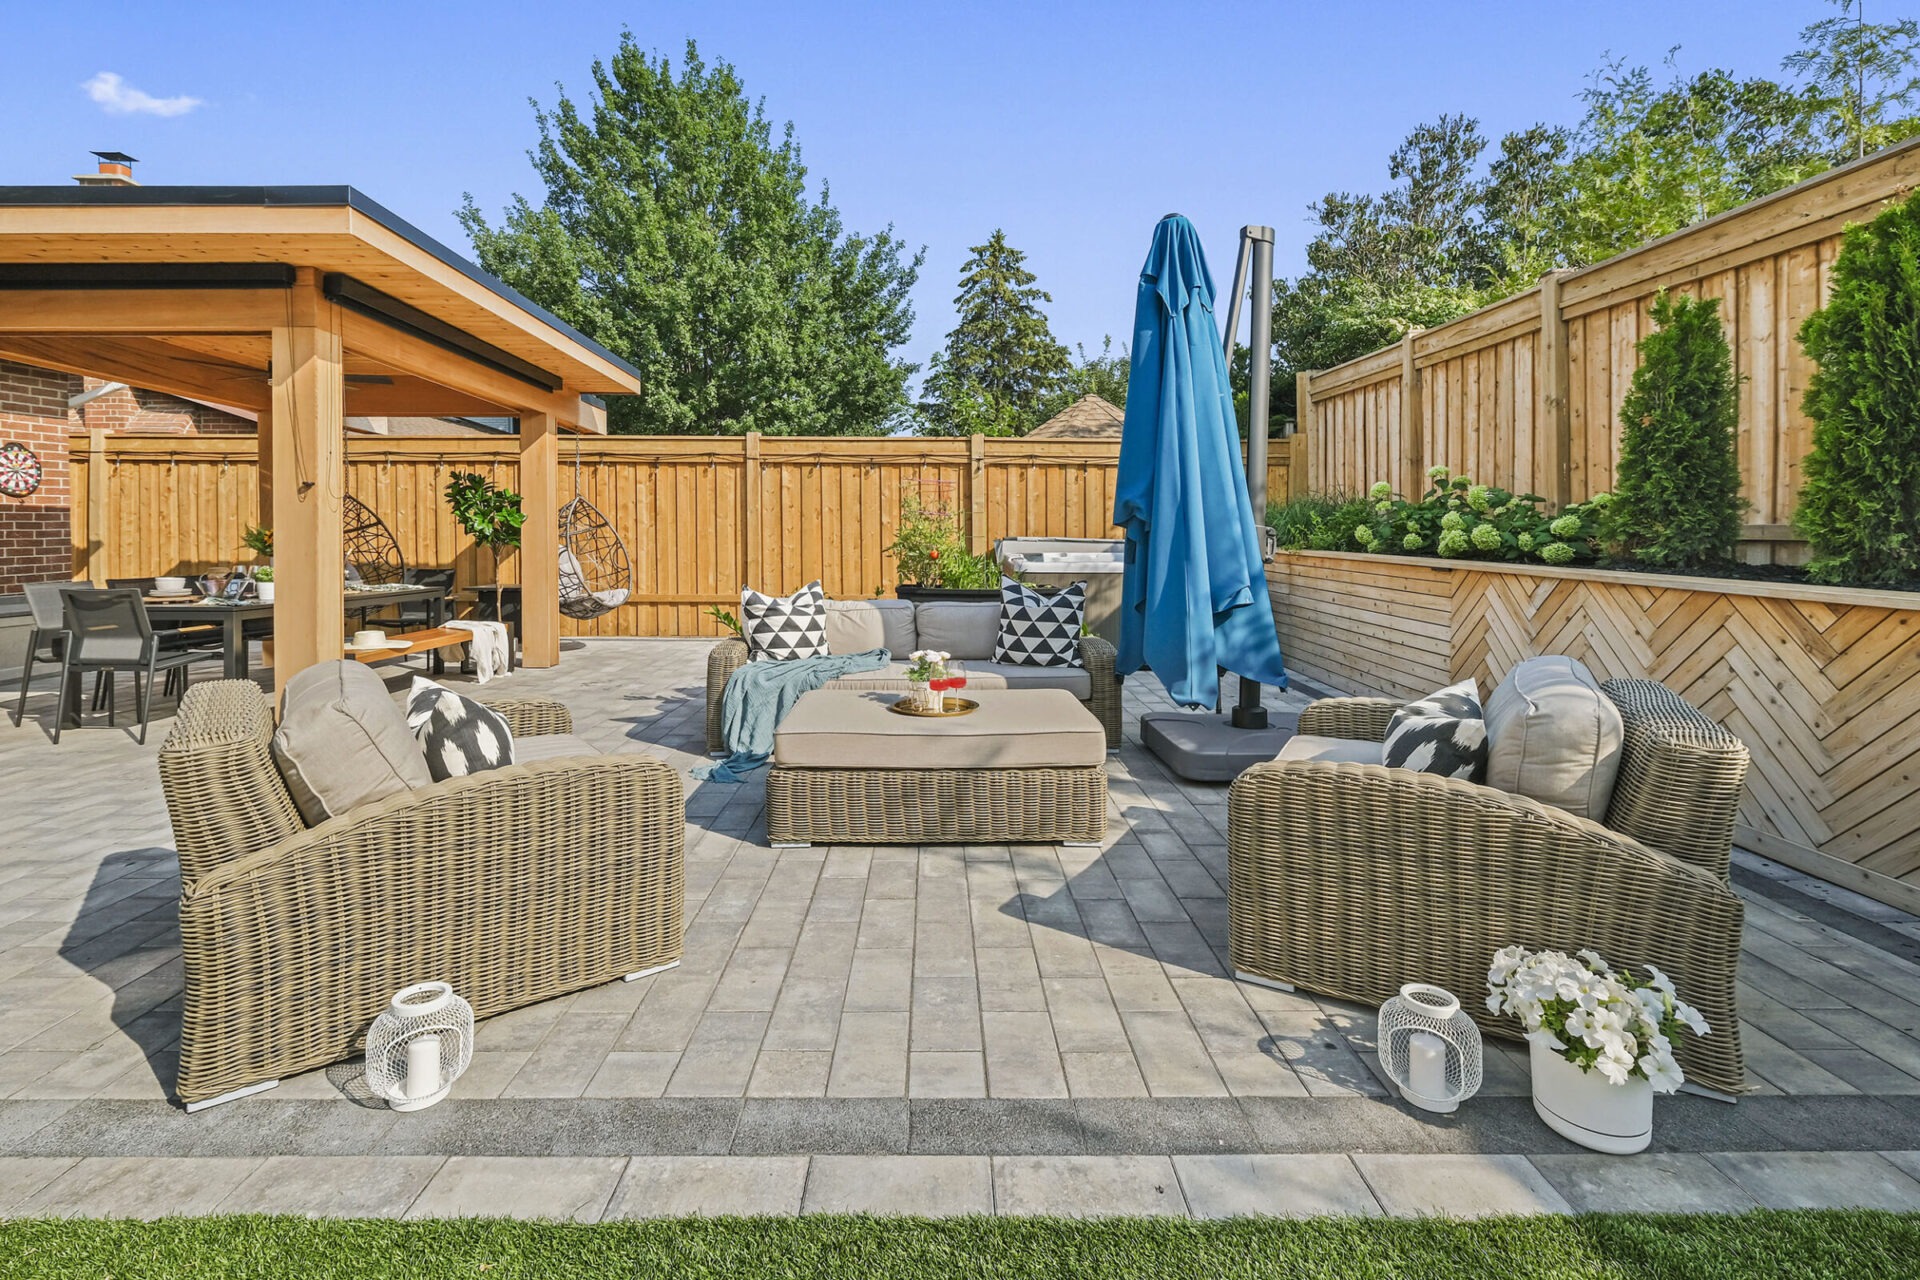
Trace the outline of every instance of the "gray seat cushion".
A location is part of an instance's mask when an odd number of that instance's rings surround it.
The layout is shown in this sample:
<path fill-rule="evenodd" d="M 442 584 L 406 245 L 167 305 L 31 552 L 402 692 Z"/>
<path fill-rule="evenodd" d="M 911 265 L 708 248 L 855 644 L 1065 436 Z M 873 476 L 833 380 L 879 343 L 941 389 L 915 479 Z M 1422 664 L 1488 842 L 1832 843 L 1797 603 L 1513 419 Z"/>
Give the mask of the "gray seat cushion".
<path fill-rule="evenodd" d="M 569 734 L 552 734 L 520 737 L 513 739 L 514 759 L 515 764 L 524 764 L 536 761 L 598 755 L 603 753 L 585 739 Z"/>
<path fill-rule="evenodd" d="M 895 660 L 878 669 L 852 673 L 832 679 L 824 687 L 830 689 L 863 691 L 872 690 L 892 692 L 904 695 L 908 691 L 910 684 L 907 674 L 908 663 L 903 660 Z"/>
<path fill-rule="evenodd" d="M 1285 743 L 1275 759 L 1279 761 L 1315 761 L 1320 762 L 1382 764 L 1382 747 L 1381 743 L 1352 739 L 1297 734 Z"/>
<path fill-rule="evenodd" d="M 1018 689 L 1059 689 L 1070 693 L 1083 702 L 1091 699 L 1092 678 L 1084 667 L 1073 666 L 1039 667 L 977 660 L 957 661 L 953 664 L 969 682 L 961 696 L 971 696 L 975 690 Z"/>
<path fill-rule="evenodd" d="M 280 724 L 271 743 L 272 755 L 304 820 L 311 826 L 389 795 L 430 785 L 432 780 L 422 748 L 407 723 L 405 711 L 391 697 L 382 679 L 360 661 L 338 660 L 303 670 L 290 679 L 284 692 Z"/>
<path fill-rule="evenodd" d="M 1484 705 L 1489 744 L 1485 784 L 1597 821 L 1606 816 L 1620 766 L 1624 740 L 1621 715 L 1586 667 L 1574 658 L 1555 656 L 1529 659 L 1515 665 Z"/>
<path fill-rule="evenodd" d="M 893 694 L 825 689 L 805 694 L 776 730 L 773 763 L 783 767 L 853 769 L 993 769 L 1097 766 L 1105 763 L 1106 736 L 1098 720 L 1071 694 L 1057 690 L 989 690 L 964 694 L 982 705 L 973 714 L 944 718 L 911 717 L 888 711 Z"/>

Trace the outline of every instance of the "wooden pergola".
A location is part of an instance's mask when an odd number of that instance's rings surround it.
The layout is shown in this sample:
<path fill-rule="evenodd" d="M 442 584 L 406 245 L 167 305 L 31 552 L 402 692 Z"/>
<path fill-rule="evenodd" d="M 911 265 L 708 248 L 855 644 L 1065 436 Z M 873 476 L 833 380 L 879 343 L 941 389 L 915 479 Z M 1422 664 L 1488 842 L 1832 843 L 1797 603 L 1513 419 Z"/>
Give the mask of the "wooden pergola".
<path fill-rule="evenodd" d="M 258 415 L 262 511 L 276 537 L 276 685 L 304 667 L 342 656 L 345 628 L 342 518 L 346 415 L 512 416 L 519 422 L 520 488 L 524 501 L 522 646 L 528 666 L 558 662 L 558 432 L 604 432 L 604 416 L 590 395 L 639 391 L 637 370 L 350 187 L 0 187 L 0 357 L 249 410 Z"/>

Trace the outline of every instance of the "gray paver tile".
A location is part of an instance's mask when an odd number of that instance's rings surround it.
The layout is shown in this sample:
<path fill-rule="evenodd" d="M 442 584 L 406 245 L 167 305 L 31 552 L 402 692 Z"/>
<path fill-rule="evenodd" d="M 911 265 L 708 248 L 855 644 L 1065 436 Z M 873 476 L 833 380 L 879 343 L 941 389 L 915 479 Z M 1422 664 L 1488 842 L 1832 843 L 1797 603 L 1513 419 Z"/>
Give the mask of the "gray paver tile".
<path fill-rule="evenodd" d="M 1054 1040 L 1050 1019 L 1044 1013 L 983 1013 L 982 1018 L 985 1034 L 987 1085 L 990 1095 L 997 1098 L 1063 1098 L 1068 1096 L 1065 1075 Z"/>
<path fill-rule="evenodd" d="M 1710 1162 L 1767 1208 L 1876 1208 L 1910 1212 L 1920 1209 L 1920 1183 L 1880 1155 L 1869 1152 L 1740 1152 L 1709 1154 Z"/>
<path fill-rule="evenodd" d="M 438 1156 L 277 1156 L 266 1159 L 218 1205 L 220 1213 L 248 1213 L 351 1218 L 400 1218 L 445 1161 Z"/>
<path fill-rule="evenodd" d="M 1173 1163 L 1191 1214 L 1199 1219 L 1247 1216 L 1299 1217 L 1329 1215 L 1377 1216 L 1382 1210 L 1352 1161 L 1343 1155 L 1188 1155 L 1174 1155 Z"/>
<path fill-rule="evenodd" d="M 152 1218 L 213 1213 L 223 1199 L 252 1174 L 261 1162 L 253 1158 L 92 1157 L 83 1159 L 15 1207 L 20 1216 Z"/>
<path fill-rule="evenodd" d="M 649 1098 L 662 1096 L 682 1055 L 677 1052 L 616 1052 L 607 1054 L 583 1092 L 585 1097 L 624 1097 Z"/>
<path fill-rule="evenodd" d="M 984 1055 L 976 1051 L 912 1051 L 909 1055 L 908 1096 L 916 1098 L 978 1098 L 986 1096 Z"/>
<path fill-rule="evenodd" d="M 749 1097 L 819 1097 L 825 1095 L 833 1054 L 828 1050 L 763 1050 L 758 1057 L 746 1090 Z"/>
<path fill-rule="evenodd" d="M 1147 1097 L 1148 1089 L 1132 1053 L 1129 1049 L 1109 1052 L 1062 1052 L 1061 1059 L 1067 1079 L 1070 1093 L 1073 1097 Z"/>
<path fill-rule="evenodd" d="M 0 1157 L 0 1216 L 5 1216 L 19 1203 L 30 1198 L 77 1163 L 79 1157 L 61 1156 L 40 1157 Z"/>
<path fill-rule="evenodd" d="M 1696 1154 L 1646 1153 L 1626 1158 L 1595 1153 L 1571 1155 L 1534 1155 L 1531 1162 L 1577 1212 L 1739 1212 L 1758 1207 L 1754 1198 L 1721 1172 L 1706 1157 Z"/>
<path fill-rule="evenodd" d="M 750 1156 L 678 1157 L 668 1156 L 631 1160 L 604 1215 L 607 1220 L 693 1216 L 765 1216 L 794 1214 L 800 1211 L 809 1160 L 804 1156 Z"/>
<path fill-rule="evenodd" d="M 814 1156 L 808 1173 L 803 1208 L 805 1212 L 889 1214 L 937 1217 L 967 1214 L 986 1214 L 994 1212 L 994 1176 L 988 1156 L 914 1156 L 854 1157 Z"/>
<path fill-rule="evenodd" d="M 411 1219 L 473 1217 L 500 1217 L 594 1222 L 600 1219 L 629 1161 L 624 1157 L 567 1157 L 450 1156 L 415 1199 L 405 1216 Z"/>
<path fill-rule="evenodd" d="M 1513 1214 L 1562 1213 L 1570 1211 L 1569 1203 L 1525 1157 L 1508 1155 L 1391 1155 L 1355 1154 L 1352 1160 L 1385 1210 L 1396 1216 L 1436 1216 L 1466 1218 Z"/>
<path fill-rule="evenodd" d="M 1164 1156 L 1002 1156 L 993 1158 L 994 1199 L 997 1212 L 1004 1215 L 1042 1215 L 1072 1217 L 1184 1215 L 1188 1210 L 1171 1160 Z"/>
<path fill-rule="evenodd" d="M 909 1018 L 907 1013 L 849 1011 L 841 1019 L 839 1040 L 835 1048 L 827 1094 L 837 1097 L 859 1097 L 864 1096 L 903 1097 L 906 1090 Z"/>

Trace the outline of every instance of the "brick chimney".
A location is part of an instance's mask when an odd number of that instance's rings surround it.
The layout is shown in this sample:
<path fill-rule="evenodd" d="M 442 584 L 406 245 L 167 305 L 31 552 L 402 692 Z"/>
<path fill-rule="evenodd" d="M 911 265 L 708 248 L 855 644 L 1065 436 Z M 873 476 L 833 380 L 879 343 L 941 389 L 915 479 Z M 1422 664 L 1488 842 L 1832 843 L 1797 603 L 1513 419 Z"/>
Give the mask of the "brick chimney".
<path fill-rule="evenodd" d="M 85 187 L 134 186 L 139 185 L 132 175 L 132 165 L 136 162 L 135 158 L 118 151 L 96 151 L 91 153 L 98 158 L 98 168 L 96 173 L 74 175 L 74 181 Z"/>

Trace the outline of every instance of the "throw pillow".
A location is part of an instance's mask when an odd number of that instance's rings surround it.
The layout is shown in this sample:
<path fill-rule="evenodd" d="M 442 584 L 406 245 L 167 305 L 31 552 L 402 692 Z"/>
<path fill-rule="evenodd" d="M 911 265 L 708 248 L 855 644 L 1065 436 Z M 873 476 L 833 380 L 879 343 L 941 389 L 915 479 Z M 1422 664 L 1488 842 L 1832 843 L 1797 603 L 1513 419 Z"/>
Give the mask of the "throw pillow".
<path fill-rule="evenodd" d="M 1407 704 L 1394 713 L 1384 741 L 1382 763 L 1388 767 L 1403 768 L 1477 782 L 1484 776 L 1488 751 L 1486 725 L 1475 679 L 1470 679 Z"/>
<path fill-rule="evenodd" d="M 415 677 L 409 696 L 407 722 L 423 748 L 427 765 L 434 782 L 514 764 L 511 734 L 505 718 L 492 709 L 423 677 Z"/>
<path fill-rule="evenodd" d="M 1082 666 L 1079 641 L 1084 619 L 1087 582 L 1075 582 L 1049 595 L 1005 576 L 1001 581 L 1001 613 L 994 662 L 1023 666 L 1046 667 Z"/>
<path fill-rule="evenodd" d="M 820 582 L 816 580 L 787 597 L 771 597 L 750 588 L 742 590 L 740 620 L 750 653 L 750 660 L 790 660 L 827 654 L 825 597 Z"/>

